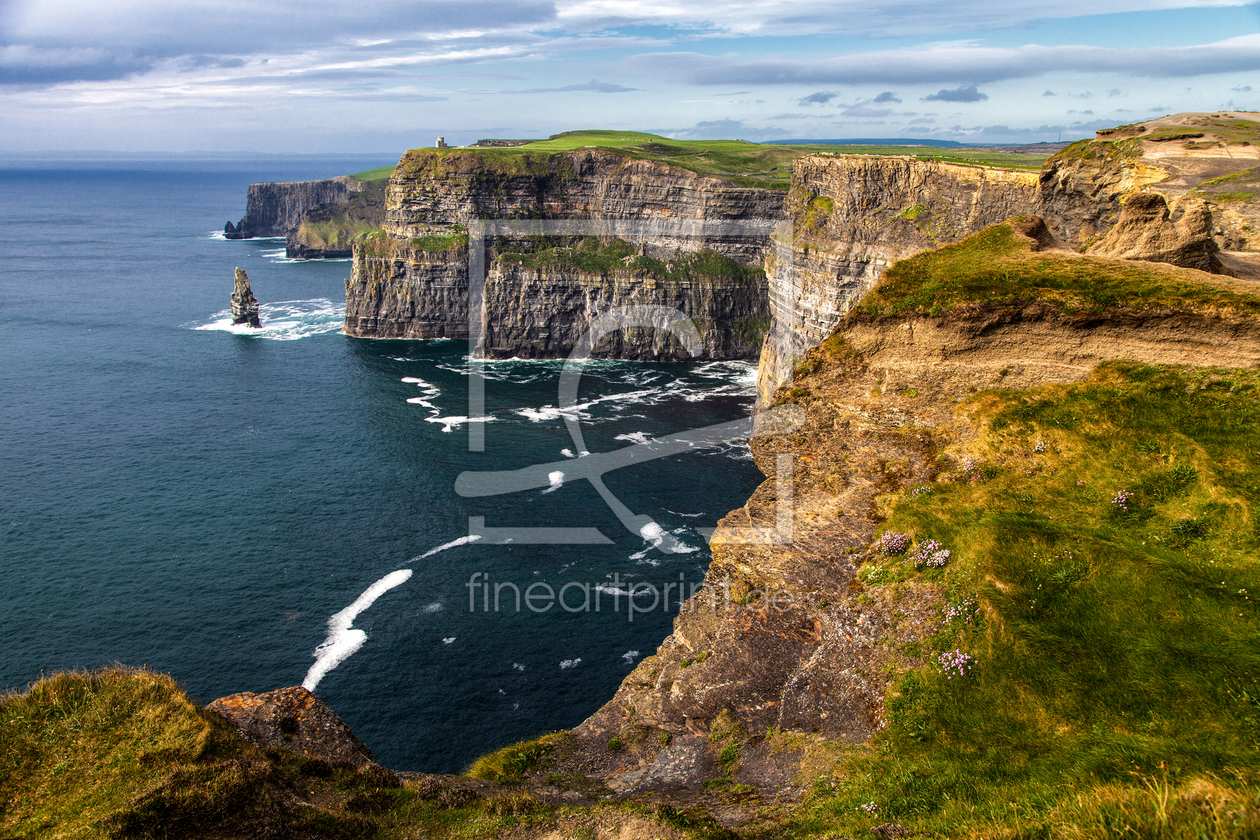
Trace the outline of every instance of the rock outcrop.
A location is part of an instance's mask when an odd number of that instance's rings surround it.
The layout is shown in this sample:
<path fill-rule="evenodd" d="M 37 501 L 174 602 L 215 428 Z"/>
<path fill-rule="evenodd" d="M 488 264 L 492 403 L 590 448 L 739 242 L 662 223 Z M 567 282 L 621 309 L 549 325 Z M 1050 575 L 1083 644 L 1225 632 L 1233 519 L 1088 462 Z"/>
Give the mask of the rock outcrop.
<path fill-rule="evenodd" d="M 1048 160 L 1040 173 L 1024 173 L 895 157 L 811 155 L 797 161 L 784 210 L 786 219 L 765 261 L 773 320 L 761 357 L 758 392 L 766 402 L 808 350 L 828 336 L 854 301 L 870 288 L 890 263 L 920 250 L 952 242 L 1004 218 L 1025 213 L 1043 217 L 1057 240 L 1090 254 L 1164 263 L 1214 272 L 1260 277 L 1260 262 L 1250 256 L 1252 231 L 1260 222 L 1255 184 L 1260 183 L 1260 124 L 1242 114 L 1185 114 L 1101 134 L 1099 139 L 1072 144 Z"/>
<path fill-rule="evenodd" d="M 370 750 L 330 708 L 304 687 L 290 687 L 259 694 L 244 692 L 213 701 L 206 708 L 229 721 L 245 739 L 260 747 L 282 748 L 301 755 L 360 768 L 377 766 Z"/>
<path fill-rule="evenodd" d="M 231 313 L 233 326 L 242 324 L 254 328 L 261 328 L 259 316 L 259 303 L 252 292 L 249 279 L 245 271 L 238 267 L 235 271 L 235 279 L 234 290 L 231 297 Z"/>
<path fill-rule="evenodd" d="M 1124 202 L 1119 220 L 1106 234 L 1089 247 L 1088 253 L 1100 256 L 1155 261 L 1216 273 L 1225 272 L 1218 255 L 1219 249 L 1213 237 L 1213 215 L 1207 204 L 1199 199 L 1187 198 L 1178 203 L 1175 214 L 1171 213 L 1166 198 L 1158 193 L 1147 192 L 1131 196 Z"/>
<path fill-rule="evenodd" d="M 785 202 L 785 220 L 765 261 L 773 323 L 761 353 L 759 386 L 764 403 L 806 352 L 829 335 L 851 304 L 870 288 L 890 263 L 918 251 L 958 239 L 1015 214 L 1034 212 L 1042 185 L 1037 173 L 1015 172 L 919 160 L 907 157 L 810 155 L 795 162 L 793 182 Z"/>
<path fill-rule="evenodd" d="M 356 245 L 352 278 L 347 283 L 345 334 L 364 337 L 467 337 L 469 320 L 469 234 L 474 248 L 484 246 L 488 271 L 479 314 L 488 355 L 563 355 L 590 320 L 613 306 L 641 304 L 675 307 L 705 323 L 704 358 L 753 357 L 770 318 L 763 284 L 749 283 L 747 271 L 678 274 L 676 261 L 709 250 L 754 271 L 760 268 L 770 228 L 781 214 L 782 192 L 736 186 L 728 181 L 601 148 L 558 154 L 423 149 L 410 151 L 398 166 L 387 191 L 384 236 Z M 634 245 L 622 261 L 589 268 L 582 265 L 523 267 L 500 257 L 534 252 L 540 247 L 527 228 L 531 223 L 550 238 L 544 247 L 598 249 L 622 239 Z M 686 358 L 679 345 L 661 330 L 647 329 L 605 348 L 606 353 L 628 358 Z M 501 235 L 479 224 L 485 219 L 519 221 L 521 226 Z M 545 227 L 548 222 L 576 223 L 563 230 Z"/>

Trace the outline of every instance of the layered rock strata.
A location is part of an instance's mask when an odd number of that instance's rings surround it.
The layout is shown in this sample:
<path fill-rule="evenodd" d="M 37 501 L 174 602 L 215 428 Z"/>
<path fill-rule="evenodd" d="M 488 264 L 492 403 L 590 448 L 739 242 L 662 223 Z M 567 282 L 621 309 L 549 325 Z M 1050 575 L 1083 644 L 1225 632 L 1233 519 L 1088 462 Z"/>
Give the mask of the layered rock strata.
<path fill-rule="evenodd" d="M 237 267 L 235 271 L 235 283 L 230 305 L 232 321 L 233 325 L 244 325 L 254 328 L 261 328 L 259 313 L 259 303 L 252 292 L 249 279 L 245 271 Z"/>
<path fill-rule="evenodd" d="M 541 246 L 532 233 L 549 236 L 545 247 L 625 240 L 634 245 L 634 256 L 665 262 L 709 249 L 746 266 L 760 266 L 770 227 L 780 218 L 782 193 L 771 190 L 740 187 L 721 179 L 603 149 L 549 155 L 426 149 L 409 151 L 400 164 L 387 190 L 384 236 L 356 246 L 352 278 L 347 283 L 346 334 L 365 337 L 467 337 L 469 333 L 469 236 L 488 269 L 476 321 L 484 326 L 485 352 L 490 355 L 564 355 L 591 319 L 616 306 L 643 304 L 676 308 L 695 319 L 702 329 L 705 358 L 754 357 L 770 317 L 764 287 L 748 283 L 744 273 L 675 279 L 634 268 L 634 258 L 596 270 L 570 267 L 529 269 L 500 260 L 500 254 L 529 252 Z M 660 329 L 647 328 L 600 351 L 625 358 L 679 358 L 681 347 Z"/>
<path fill-rule="evenodd" d="M 251 184 L 248 189 L 246 214 L 236 226 L 229 221 L 225 227 L 225 236 L 230 239 L 239 239 L 261 237 L 284 237 L 299 227 L 307 213 L 321 205 L 335 204 L 347 201 L 362 188 L 362 184 L 347 175 L 334 178 L 314 181 Z"/>
<path fill-rule="evenodd" d="M 1240 114 L 1184 114 L 1100 134 L 1100 139 L 1073 144 L 1047 161 L 1040 173 L 1023 173 L 895 157 L 813 155 L 797 160 L 784 210 L 786 220 L 765 260 L 772 314 L 771 330 L 761 354 L 759 393 L 766 402 L 807 350 L 826 338 L 855 300 L 868 290 L 891 262 L 924 249 L 950 243 L 1009 216 L 1027 213 L 1043 217 L 1058 241 L 1089 254 L 1158 262 L 1260 278 L 1251 231 L 1260 224 L 1256 187 L 1260 182 L 1260 124 Z"/>

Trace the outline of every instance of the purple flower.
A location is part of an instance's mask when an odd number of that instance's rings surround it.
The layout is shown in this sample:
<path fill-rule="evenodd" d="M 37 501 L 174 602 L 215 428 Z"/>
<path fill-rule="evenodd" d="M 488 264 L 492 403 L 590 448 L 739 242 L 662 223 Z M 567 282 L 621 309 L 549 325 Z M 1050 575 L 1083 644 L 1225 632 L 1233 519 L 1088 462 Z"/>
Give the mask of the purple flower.
<path fill-rule="evenodd" d="M 943 547 L 941 543 L 935 540 L 929 539 L 919 544 L 916 550 L 910 557 L 914 562 L 916 568 L 921 568 L 925 566 L 938 568 L 943 567 L 947 564 L 951 556 L 951 551 Z"/>
<path fill-rule="evenodd" d="M 937 658 L 938 665 L 947 678 L 952 680 L 953 676 L 963 677 L 971 670 L 974 664 L 974 658 L 960 650 L 956 649 L 952 651 L 941 653 Z"/>
<path fill-rule="evenodd" d="M 1128 503 L 1133 497 L 1133 493 L 1126 490 L 1119 490 L 1111 501 L 1112 506 L 1117 509 L 1129 511 Z"/>
<path fill-rule="evenodd" d="M 961 619 L 967 623 L 978 614 L 979 610 L 976 601 L 973 597 L 967 597 L 961 601 L 948 606 L 944 615 L 944 619 L 946 623 L 951 623 L 957 619 Z"/>
<path fill-rule="evenodd" d="M 889 557 L 903 554 L 910 547 L 910 539 L 908 535 L 894 532 L 886 532 L 873 544 L 875 550 Z"/>

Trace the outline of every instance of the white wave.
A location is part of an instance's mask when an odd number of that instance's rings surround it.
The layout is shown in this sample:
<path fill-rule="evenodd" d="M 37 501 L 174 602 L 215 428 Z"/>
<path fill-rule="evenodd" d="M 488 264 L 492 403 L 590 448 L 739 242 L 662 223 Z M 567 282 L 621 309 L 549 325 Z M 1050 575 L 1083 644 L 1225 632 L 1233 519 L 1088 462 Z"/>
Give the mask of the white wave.
<path fill-rule="evenodd" d="M 668 513 L 685 518 L 697 518 L 707 515 L 704 513 L 683 513 L 675 511 L 671 509 L 665 509 Z"/>
<path fill-rule="evenodd" d="M 456 637 L 446 637 L 442 639 L 443 645 L 449 645 L 456 641 Z"/>
<path fill-rule="evenodd" d="M 560 471 L 553 471 L 548 473 L 549 488 L 543 490 L 542 493 L 549 493 L 554 491 L 563 486 L 565 478 L 564 472 Z"/>
<path fill-rule="evenodd" d="M 206 238 L 213 240 L 228 241 L 224 230 L 216 230 L 209 233 Z"/>
<path fill-rule="evenodd" d="M 220 311 L 204 322 L 185 324 L 192 329 L 202 331 L 222 331 L 253 338 L 276 340 L 294 340 L 326 333 L 340 332 L 344 322 L 344 303 L 336 303 L 324 298 L 311 300 L 265 303 L 260 306 L 261 329 L 232 324 L 230 308 Z"/>
<path fill-rule="evenodd" d="M 301 685 L 312 693 L 324 676 L 352 655 L 365 643 L 367 636 L 365 632 L 352 626 L 357 615 L 367 609 L 384 593 L 406 582 L 412 575 L 412 569 L 403 569 L 392 572 L 374 583 L 349 606 L 329 618 L 326 641 L 316 648 L 313 654 L 316 660 L 307 673 Z"/>
<path fill-rule="evenodd" d="M 443 603 L 439 602 L 434 602 L 424 606 L 422 611 L 427 614 L 435 613 L 444 609 Z"/>
<path fill-rule="evenodd" d="M 567 669 L 575 667 L 582 662 L 581 658 L 562 660 L 559 664 L 560 669 Z"/>
<path fill-rule="evenodd" d="M 435 385 L 417 377 L 402 377 L 401 382 L 408 384 L 415 384 L 428 389 L 438 390 Z"/>
<path fill-rule="evenodd" d="M 482 422 L 493 422 L 496 418 L 492 415 L 478 417 L 456 416 L 441 417 L 439 416 L 433 416 L 426 418 L 426 422 L 439 423 L 443 425 L 443 432 L 450 433 L 454 429 L 467 423 Z"/>
<path fill-rule="evenodd" d="M 640 431 L 618 435 L 613 439 L 618 440 L 622 440 L 637 444 L 646 444 L 653 438 L 649 433 Z"/>
<path fill-rule="evenodd" d="M 570 448 L 565 448 L 559 451 L 564 457 L 569 458 L 574 458 L 576 457 Z"/>
<path fill-rule="evenodd" d="M 606 395 L 583 403 L 579 403 L 566 408 L 560 408 L 550 405 L 543 406 L 538 408 L 525 408 L 517 409 L 516 413 L 536 423 L 560 419 L 567 417 L 582 419 L 588 419 L 588 409 L 599 404 L 609 402 L 620 402 L 629 400 L 639 402 L 650 396 L 660 394 L 662 389 L 646 389 L 635 391 Z"/>
<path fill-rule="evenodd" d="M 480 540 L 482 538 L 480 534 L 472 534 L 454 540 L 429 550 L 421 555 L 412 560 L 424 559 L 443 551 Z"/>
<path fill-rule="evenodd" d="M 450 433 L 455 429 L 467 423 L 478 422 L 491 422 L 496 418 L 492 415 L 480 417 L 456 416 L 441 416 L 441 410 L 431 401 L 442 393 L 438 387 L 417 377 L 404 377 L 401 381 L 408 384 L 415 384 L 426 392 L 420 397 L 407 398 L 407 403 L 421 406 L 430 410 L 430 416 L 425 418 L 426 422 L 441 424 L 445 433 Z"/>
<path fill-rule="evenodd" d="M 515 670 L 522 671 L 522 672 L 526 670 L 525 666 L 517 663 L 513 663 L 511 667 Z"/>
<path fill-rule="evenodd" d="M 631 650 L 622 655 L 622 659 L 628 664 L 633 664 L 634 660 L 640 655 L 638 650 Z"/>

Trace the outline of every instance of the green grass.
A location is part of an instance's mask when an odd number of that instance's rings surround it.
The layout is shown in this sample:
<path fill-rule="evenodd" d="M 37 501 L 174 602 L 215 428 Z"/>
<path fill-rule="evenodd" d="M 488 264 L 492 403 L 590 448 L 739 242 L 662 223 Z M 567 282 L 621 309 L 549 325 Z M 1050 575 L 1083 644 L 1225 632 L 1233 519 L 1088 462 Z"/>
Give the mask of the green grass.
<path fill-rule="evenodd" d="M 519 781 L 527 775 L 543 767 L 548 759 L 564 749 L 574 736 L 566 732 L 559 732 L 513 744 L 477 759 L 464 773 L 473 778 L 503 783 Z"/>
<path fill-rule="evenodd" d="M 603 244 L 593 236 L 574 246 L 551 247 L 546 240 L 539 240 L 537 250 L 521 253 L 505 253 L 498 256 L 500 264 L 517 265 L 531 269 L 575 269 L 586 274 L 606 276 L 616 273 L 625 273 L 645 276 L 664 282 L 700 279 L 734 279 L 751 283 L 764 281 L 764 271 L 758 266 L 746 266 L 714 251 L 703 250 L 668 260 L 663 260 L 638 254 L 636 247 L 619 238 Z M 760 324 L 748 324 L 748 330 L 760 329 Z"/>
<path fill-rule="evenodd" d="M 25 693 L 0 699 L 0 836 L 114 837 L 195 836 L 223 831 L 242 833 L 275 831 L 282 825 L 320 837 L 351 837 L 365 833 L 363 821 L 353 814 L 298 807 L 282 810 L 277 804 L 279 775 L 270 760 L 238 736 L 226 721 L 201 709 L 168 676 L 122 668 L 110 668 L 91 673 L 63 673 L 36 683 Z M 377 791 L 377 784 L 361 774 L 324 765 L 323 785 L 344 801 L 357 793 Z M 290 755 L 288 771 L 292 774 L 305 760 Z"/>
<path fill-rule="evenodd" d="M 396 164 L 381 167 L 354 174 L 349 177 L 351 177 L 368 183 L 388 181 L 393 174 L 396 168 Z"/>
<path fill-rule="evenodd" d="M 911 313 L 938 315 L 963 304 L 1003 305 L 1034 301 L 1050 301 L 1063 306 L 1066 311 L 1114 308 L 1169 308 L 1199 311 L 1211 309 L 1260 314 L 1260 296 L 1236 292 L 1202 283 L 1200 273 L 1161 264 L 1100 259 L 1057 252 L 1032 251 L 1028 240 L 1016 233 L 1010 221 L 986 229 L 956 243 L 920 253 L 891 266 L 878 286 L 863 299 L 859 309 L 875 316 Z"/>
<path fill-rule="evenodd" d="M 0 696 L 0 838 L 299 837 L 345 840 L 429 837 L 453 840 L 487 840 L 553 818 L 531 794 L 509 790 L 488 797 L 440 784 L 399 786 L 377 769 L 360 770 L 276 749 L 259 750 L 248 743 L 223 719 L 200 708 L 169 676 L 116 666 L 91 673 L 63 673 L 35 683 L 25 693 Z M 498 767 L 500 780 L 513 778 L 565 743 L 565 735 L 552 735 L 529 746 L 502 750 L 478 764 Z"/>
<path fill-rule="evenodd" d="M 796 145 L 760 144 L 737 140 L 677 140 L 642 132 L 592 130 L 565 132 L 546 140 L 508 148 L 415 149 L 404 157 L 403 168 L 414 171 L 423 166 L 440 173 L 450 166 L 467 166 L 475 161 L 491 171 L 513 174 L 546 175 L 554 165 L 551 156 L 588 148 L 611 149 L 630 158 L 660 161 L 699 173 L 722 177 L 738 185 L 786 190 L 790 182 L 792 161 L 807 154 L 838 154 L 908 155 L 919 159 L 1016 169 L 1038 169 L 1045 156 L 999 152 L 982 149 L 956 149 L 942 150 L 928 147 Z"/>
<path fill-rule="evenodd" d="M 1113 361 L 1080 385 L 979 393 L 959 410 L 981 433 L 965 446 L 943 451 L 948 469 L 928 493 L 908 494 L 894 505 L 886 529 L 943 543 L 953 554 L 944 569 L 918 569 L 901 557 L 878 559 L 879 574 L 864 574 L 869 589 L 939 586 L 944 604 L 970 605 L 911 651 L 925 664 L 900 676 L 882 712 L 887 728 L 844 762 L 793 820 L 799 835 L 860 834 L 869 826 L 892 822 L 948 836 L 1103 837 L 1128 825 L 1132 837 L 1251 837 L 1260 830 L 1260 526 L 1260 373 L 1240 370 L 1180 370 Z M 968 673 L 947 678 L 936 658 L 957 649 L 974 658 Z M 988 469 L 960 465 L 966 455 L 982 458 Z M 1132 494 L 1125 510 L 1112 502 L 1121 490 Z"/>

